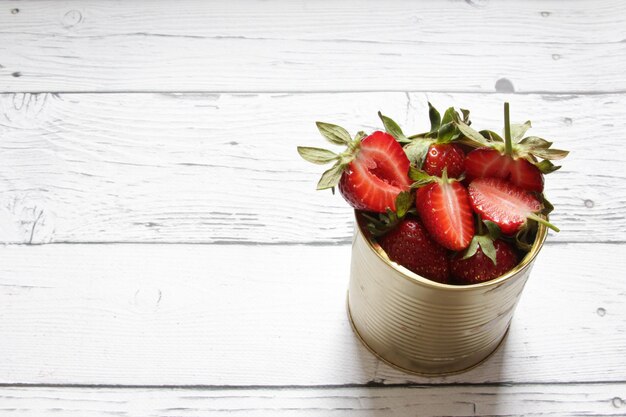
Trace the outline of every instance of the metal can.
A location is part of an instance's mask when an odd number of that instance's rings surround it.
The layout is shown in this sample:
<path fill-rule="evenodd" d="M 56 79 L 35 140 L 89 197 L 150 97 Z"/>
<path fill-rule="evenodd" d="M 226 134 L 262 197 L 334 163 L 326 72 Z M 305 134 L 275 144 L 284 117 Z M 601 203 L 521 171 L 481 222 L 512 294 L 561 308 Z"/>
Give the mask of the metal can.
<path fill-rule="evenodd" d="M 348 314 L 354 330 L 363 343 L 378 357 L 393 366 L 407 372 L 425 375 L 438 375 L 461 372 L 470 369 L 484 360 L 494 352 L 506 335 L 516 307 L 537 255 L 543 245 L 547 235 L 547 227 L 540 225 L 533 246 L 518 265 L 507 273 L 493 280 L 478 284 L 461 286 L 438 283 L 420 276 L 390 260 L 378 244 L 368 238 L 357 213 L 352 251 L 350 281 L 348 295 Z"/>

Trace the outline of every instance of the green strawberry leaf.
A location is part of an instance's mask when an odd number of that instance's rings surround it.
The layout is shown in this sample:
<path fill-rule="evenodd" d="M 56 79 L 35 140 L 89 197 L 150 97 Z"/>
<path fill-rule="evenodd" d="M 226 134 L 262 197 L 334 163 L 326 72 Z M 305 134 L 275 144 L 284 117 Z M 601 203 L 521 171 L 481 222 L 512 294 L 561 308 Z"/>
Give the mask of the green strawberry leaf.
<path fill-rule="evenodd" d="M 469 245 L 463 255 L 462 259 L 466 259 L 470 258 L 476 254 L 477 250 L 478 250 L 479 244 L 478 240 L 479 236 L 474 236 L 471 241 Z"/>
<path fill-rule="evenodd" d="M 437 132 L 441 124 L 441 118 L 440 114 L 434 106 L 429 102 L 428 101 L 429 113 L 429 118 L 430 120 L 431 128 L 430 132 Z"/>
<path fill-rule="evenodd" d="M 406 155 L 410 162 L 417 167 L 421 168 L 426 157 L 430 146 L 434 141 L 430 139 L 425 139 L 419 138 L 413 140 L 409 143 L 403 147 Z"/>
<path fill-rule="evenodd" d="M 367 137 L 367 134 L 365 132 L 361 131 L 359 131 L 355 136 L 355 140 L 356 142 L 360 142 L 363 138 Z"/>
<path fill-rule="evenodd" d="M 554 210 L 554 206 L 547 200 L 543 194 L 540 195 L 540 200 L 543 206 L 543 208 L 541 212 L 546 217 Z"/>
<path fill-rule="evenodd" d="M 557 170 L 561 168 L 561 166 L 557 166 L 553 164 L 552 163 L 552 162 L 546 159 L 534 165 L 544 174 L 548 174 Z"/>
<path fill-rule="evenodd" d="M 326 139 L 331 143 L 339 145 L 348 145 L 351 141 L 351 137 L 347 130 L 337 125 L 317 121 L 316 125 L 322 136 Z"/>
<path fill-rule="evenodd" d="M 460 111 L 461 110 L 463 117 L 462 121 L 469 126 L 470 124 L 471 126 L 471 122 L 469 118 L 470 111 L 466 109 L 462 109 L 461 107 Z"/>
<path fill-rule="evenodd" d="M 484 220 L 483 222 L 487 228 L 488 232 L 488 236 L 493 240 L 494 240 L 498 239 L 501 235 L 501 230 L 499 226 L 495 223 L 491 221 L 487 220 Z"/>
<path fill-rule="evenodd" d="M 497 133 L 490 130 L 481 130 L 479 133 L 489 141 L 494 142 L 504 142 L 504 139 L 499 135 Z"/>
<path fill-rule="evenodd" d="M 465 136 L 462 142 L 471 146 L 480 147 L 484 147 L 489 145 L 489 141 L 478 132 L 461 121 L 455 121 L 455 123 L 460 132 Z"/>
<path fill-rule="evenodd" d="M 459 120 L 458 114 L 453 107 L 449 107 L 445 112 L 443 117 L 441 121 L 441 125 L 446 125 L 444 124 L 450 123 L 456 120 Z"/>
<path fill-rule="evenodd" d="M 437 178 L 430 175 L 424 171 L 418 169 L 413 166 L 410 166 L 409 171 L 409 178 L 415 182 L 411 186 L 411 188 L 418 188 L 428 184 L 432 182 L 437 181 Z"/>
<path fill-rule="evenodd" d="M 405 191 L 399 193 L 395 200 L 396 210 L 396 214 L 398 218 L 403 218 L 409 211 L 413 206 L 414 199 L 412 193 Z"/>
<path fill-rule="evenodd" d="M 566 157 L 569 153 L 569 151 L 562 150 L 556 149 L 533 149 L 533 154 L 537 157 L 545 159 L 554 160 L 558 160 Z"/>
<path fill-rule="evenodd" d="M 545 149 L 549 148 L 552 144 L 552 142 L 550 142 L 542 138 L 534 136 L 524 137 L 520 142 L 519 140 L 519 145 L 524 145 L 528 147 L 540 149 Z"/>
<path fill-rule="evenodd" d="M 449 122 L 444 124 L 440 127 L 438 131 L 437 142 L 440 143 L 448 143 L 457 139 L 462 135 L 453 122 Z"/>
<path fill-rule="evenodd" d="M 527 130 L 531 128 L 531 121 L 527 121 L 523 124 L 511 124 L 510 126 L 511 132 L 511 136 L 513 143 L 516 143 L 520 141 L 523 137 Z"/>
<path fill-rule="evenodd" d="M 526 252 L 530 251 L 534 242 L 538 228 L 538 222 L 531 220 L 529 220 L 524 227 L 523 227 L 516 233 L 515 238 L 515 243 L 518 248 Z"/>
<path fill-rule="evenodd" d="M 411 142 L 404 134 L 400 127 L 395 121 L 388 117 L 383 115 L 379 110 L 378 115 L 382 121 L 385 128 L 386 132 L 393 136 L 398 142 L 402 143 L 406 143 Z"/>
<path fill-rule="evenodd" d="M 483 254 L 489 258 L 496 266 L 497 264 L 497 259 L 495 247 L 492 240 L 486 236 L 479 236 L 478 238 Z"/>
<path fill-rule="evenodd" d="M 340 158 L 337 154 L 331 151 L 324 149 L 312 147 L 308 147 L 298 146 L 297 150 L 301 157 L 307 161 L 316 164 L 323 165 Z"/>
<path fill-rule="evenodd" d="M 317 190 L 322 190 L 330 188 L 334 188 L 339 182 L 346 165 L 338 163 L 323 173 L 317 185 Z"/>

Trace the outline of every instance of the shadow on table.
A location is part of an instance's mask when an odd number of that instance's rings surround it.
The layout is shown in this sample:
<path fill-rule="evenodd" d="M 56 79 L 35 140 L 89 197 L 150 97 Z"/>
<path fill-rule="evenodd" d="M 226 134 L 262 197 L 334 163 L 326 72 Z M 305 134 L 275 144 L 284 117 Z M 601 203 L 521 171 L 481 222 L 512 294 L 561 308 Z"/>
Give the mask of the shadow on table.
<path fill-rule="evenodd" d="M 487 360 L 476 367 L 465 372 L 453 375 L 425 377 L 406 373 L 387 364 L 374 356 L 361 342 L 357 336 L 353 335 L 356 353 L 355 366 L 360 367 L 360 374 L 368 378 L 364 385 L 349 388 L 350 395 L 354 400 L 354 409 L 359 411 L 358 415 L 371 417 L 415 415 L 426 416 L 434 415 L 457 416 L 468 416 L 486 414 L 497 414 L 500 408 L 498 398 L 500 393 L 509 386 L 507 375 L 512 375 L 513 369 L 507 370 L 506 358 L 511 354 L 511 332 L 509 332 L 499 347 Z"/>

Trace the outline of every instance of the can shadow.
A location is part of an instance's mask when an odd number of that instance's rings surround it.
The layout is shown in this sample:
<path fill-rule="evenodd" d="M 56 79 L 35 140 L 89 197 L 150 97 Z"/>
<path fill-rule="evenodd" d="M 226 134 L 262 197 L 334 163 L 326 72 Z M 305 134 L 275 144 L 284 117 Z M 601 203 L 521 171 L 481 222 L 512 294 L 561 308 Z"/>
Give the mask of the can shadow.
<path fill-rule="evenodd" d="M 496 350 L 485 360 L 469 370 L 455 374 L 426 376 L 408 373 L 394 367 L 375 356 L 353 332 L 354 351 L 356 374 L 363 377 L 364 384 L 346 388 L 349 392 L 345 394 L 354 400 L 354 411 L 358 411 L 360 415 L 370 417 L 380 417 L 392 415 L 476 415 L 486 408 L 490 410 L 499 409 L 498 396 L 511 386 L 510 380 L 515 371 L 511 365 L 507 366 L 507 358 L 511 356 L 515 336 L 510 330 Z"/>

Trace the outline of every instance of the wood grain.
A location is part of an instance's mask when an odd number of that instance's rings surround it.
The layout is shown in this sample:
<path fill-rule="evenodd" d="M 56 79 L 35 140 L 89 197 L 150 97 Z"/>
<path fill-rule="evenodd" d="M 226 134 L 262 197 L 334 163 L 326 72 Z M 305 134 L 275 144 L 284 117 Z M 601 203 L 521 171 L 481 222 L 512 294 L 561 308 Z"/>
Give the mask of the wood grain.
<path fill-rule="evenodd" d="M 626 47 L 626 6 L 618 0 L 566 4 L 555 1 L 511 5 L 485 1 L 421 2 L 417 5 L 404 1 L 386 2 L 384 9 L 374 2 L 323 2 L 308 4 L 286 1 L 252 1 L 236 6 L 226 3 L 185 1 L 176 3 L 108 2 L 56 3 L 7 1 L 0 14 L 0 90 L 12 92 L 113 91 L 273 92 L 278 91 L 387 91 L 391 90 L 485 92 L 514 90 L 518 92 L 626 92 L 626 82 L 621 71 Z"/>
<path fill-rule="evenodd" d="M 626 383 L 591 385 L 575 384 L 571 385 L 471 386 L 448 387 L 424 386 L 401 388 L 372 388 L 362 387 L 322 389 L 293 388 L 273 389 L 179 389 L 63 388 L 50 387 L 30 388 L 0 388 L 0 411 L 9 416 L 40 416 L 62 410 L 64 416 L 96 417 L 121 416 L 144 416 L 159 417 L 174 416 L 186 417 L 211 415 L 246 416 L 274 416 L 283 414 L 293 416 L 333 416 L 337 415 L 354 417 L 397 416 L 417 415 L 421 417 L 440 416 L 504 416 L 518 415 L 542 417 L 571 415 L 600 416 L 623 416 L 626 403 L 623 399 Z"/>
<path fill-rule="evenodd" d="M 548 245 L 539 256 L 505 342 L 487 363 L 464 374 L 438 378 L 426 378 L 407 375 L 377 361 L 353 335 L 345 310 L 350 246 L 159 245 L 155 244 L 0 246 L 0 334 L 4 335 L 0 348 L 0 383 L 248 386 L 331 385 L 378 383 L 498 383 L 623 382 L 626 365 L 625 278 L 626 258 L 623 245 L 595 244 Z"/>
<path fill-rule="evenodd" d="M 85 242 L 308 243 L 348 243 L 352 234 L 352 213 L 341 197 L 313 190 L 324 167 L 307 164 L 295 152 L 296 145 L 326 146 L 313 123 L 316 119 L 341 124 L 351 131 L 381 129 L 376 113 L 379 109 L 398 120 L 408 133 L 427 129 L 426 100 L 442 108 L 452 105 L 471 108 L 475 127 L 500 130 L 503 100 L 511 100 L 513 120 L 533 119 L 535 128 L 529 132 L 554 140 L 557 146 L 572 151 L 562 170 L 548 176 L 546 193 L 557 208 L 552 220 L 564 231 L 550 238 L 550 242 L 623 242 L 626 228 L 626 184 L 623 169 L 626 156 L 618 139 L 626 127 L 623 115 L 626 95 L 522 95 L 390 93 L 317 94 L 0 94 L 0 241 L 12 243 Z"/>

